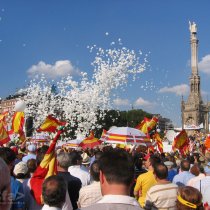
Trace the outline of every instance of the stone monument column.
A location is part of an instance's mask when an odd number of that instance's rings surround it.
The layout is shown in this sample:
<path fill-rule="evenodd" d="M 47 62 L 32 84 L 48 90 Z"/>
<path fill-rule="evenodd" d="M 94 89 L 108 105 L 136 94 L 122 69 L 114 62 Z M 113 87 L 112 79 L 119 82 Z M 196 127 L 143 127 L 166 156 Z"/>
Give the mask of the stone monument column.
<path fill-rule="evenodd" d="M 190 39 L 191 47 L 191 62 L 192 74 L 194 75 L 198 75 L 198 46 L 197 31 L 197 27 L 195 23 L 193 22 L 194 23 L 189 22 L 189 27 L 191 35 L 191 41 Z"/>

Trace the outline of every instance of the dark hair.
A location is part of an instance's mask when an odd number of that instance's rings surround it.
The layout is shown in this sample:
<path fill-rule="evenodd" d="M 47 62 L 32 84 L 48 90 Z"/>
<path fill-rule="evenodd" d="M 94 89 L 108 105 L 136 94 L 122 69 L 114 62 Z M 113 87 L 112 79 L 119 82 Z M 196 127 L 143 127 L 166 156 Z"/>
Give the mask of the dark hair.
<path fill-rule="evenodd" d="M 197 205 L 197 209 L 189 207 L 183 204 L 177 200 L 177 210 L 202 210 L 204 209 L 202 203 L 202 194 L 197 189 L 190 186 L 186 186 L 184 187 L 180 187 L 179 190 L 179 194 L 183 200 L 184 199 L 186 201 L 191 203 Z"/>
<path fill-rule="evenodd" d="M 14 175 L 16 179 L 26 179 L 30 177 L 28 173 L 25 174 L 21 173 L 16 174 L 18 175 Z"/>
<path fill-rule="evenodd" d="M 160 157 L 159 157 L 156 155 L 152 154 L 149 159 L 150 162 L 153 168 L 154 168 L 155 165 L 159 163 L 161 163 L 161 161 Z"/>
<path fill-rule="evenodd" d="M 74 165 L 78 165 L 78 161 L 81 161 L 82 159 L 82 158 L 79 152 L 77 151 L 73 151 L 69 154 L 70 158 L 70 166 Z"/>
<path fill-rule="evenodd" d="M 132 158 L 127 152 L 121 149 L 116 148 L 112 150 L 104 152 L 100 159 L 99 160 L 99 169 L 101 170 L 109 184 L 115 183 L 119 184 L 123 184 L 127 186 L 130 186 L 134 178 L 134 166 Z"/>
<path fill-rule="evenodd" d="M 200 169 L 198 165 L 196 164 L 195 164 L 190 168 L 190 172 L 195 176 L 198 176 L 200 173 Z"/>
<path fill-rule="evenodd" d="M 157 177 L 157 178 L 162 180 L 163 179 L 167 179 L 168 175 L 168 170 L 167 166 L 162 163 L 159 163 L 155 165 L 154 168 L 154 172 Z"/>
<path fill-rule="evenodd" d="M 0 150 L 0 157 L 5 161 L 7 165 L 11 164 L 14 160 L 15 162 L 16 156 L 15 152 L 11 149 L 7 147 L 1 147 Z"/>
<path fill-rule="evenodd" d="M 187 160 L 183 160 L 182 159 L 181 164 L 180 166 L 182 171 L 189 171 L 190 167 L 190 162 Z"/>
<path fill-rule="evenodd" d="M 46 204 L 53 207 L 59 207 L 61 208 L 65 201 L 66 197 L 66 188 L 67 190 L 66 184 L 63 178 L 59 176 L 54 175 L 49 177 L 43 182 L 42 189 L 42 196 L 45 204 Z"/>
<path fill-rule="evenodd" d="M 95 160 L 92 164 L 90 168 L 90 174 L 94 181 L 99 181 L 99 173 L 100 175 L 99 165 L 97 160 Z"/>
<path fill-rule="evenodd" d="M 27 162 L 28 171 L 29 173 L 33 173 L 36 169 L 37 167 L 37 163 L 35 159 L 29 159 Z"/>
<path fill-rule="evenodd" d="M 95 160 L 97 160 L 102 156 L 103 152 L 99 151 L 98 150 L 95 154 Z"/>
<path fill-rule="evenodd" d="M 194 156 L 190 155 L 189 156 L 188 154 L 187 159 L 190 163 L 190 164 L 194 164 L 195 160 Z"/>
<path fill-rule="evenodd" d="M 49 147 L 50 146 L 44 145 L 43 146 L 37 149 L 37 153 L 36 158 L 37 166 L 40 165 L 41 161 L 43 160 L 44 156 L 46 153 Z"/>

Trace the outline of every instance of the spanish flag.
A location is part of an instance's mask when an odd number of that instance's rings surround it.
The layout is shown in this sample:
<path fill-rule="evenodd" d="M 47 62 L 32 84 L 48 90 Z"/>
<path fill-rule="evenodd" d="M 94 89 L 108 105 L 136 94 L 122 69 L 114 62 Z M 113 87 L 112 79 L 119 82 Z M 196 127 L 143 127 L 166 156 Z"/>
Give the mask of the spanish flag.
<path fill-rule="evenodd" d="M 41 197 L 42 191 L 42 185 L 45 179 L 50 176 L 55 175 L 57 172 L 56 166 L 55 149 L 56 144 L 59 137 L 62 132 L 60 129 L 57 133 L 57 134 L 51 144 L 39 166 L 37 168 L 30 180 L 31 192 L 37 203 L 41 205 L 43 202 Z"/>
<path fill-rule="evenodd" d="M 153 136 L 154 140 L 156 141 L 158 149 L 160 153 L 163 153 L 163 146 L 162 139 L 160 137 L 159 133 L 156 132 Z"/>
<path fill-rule="evenodd" d="M 101 137 L 102 139 L 106 136 L 107 132 L 107 130 L 103 129 Z"/>
<path fill-rule="evenodd" d="M 4 125 L 3 121 L 0 121 L 0 145 L 2 145 L 8 142 L 9 140 L 10 142 L 10 138 L 8 133 L 4 127 Z"/>
<path fill-rule="evenodd" d="M 205 140 L 205 144 L 204 144 L 206 148 L 206 149 L 209 153 L 210 149 L 210 136 L 208 135 Z"/>
<path fill-rule="evenodd" d="M 143 121 L 136 126 L 136 129 L 138 129 L 142 131 L 143 133 L 147 134 L 154 128 L 155 128 L 156 125 L 158 121 L 158 118 L 154 117 L 151 119 L 149 119 L 145 117 Z"/>
<path fill-rule="evenodd" d="M 143 126 L 145 123 L 145 117 L 135 128 L 139 130 L 141 130 Z M 148 119 L 147 117 L 146 119 Z"/>
<path fill-rule="evenodd" d="M 23 131 L 24 121 L 24 112 L 15 112 L 15 113 L 12 120 L 12 131 L 15 133 L 20 133 L 18 132 Z"/>
<path fill-rule="evenodd" d="M 94 148 L 94 147 L 99 145 L 103 142 L 101 141 L 97 138 L 94 137 L 94 133 L 95 132 L 91 131 L 89 136 L 82 141 L 82 142 L 78 145 L 84 149 L 89 148 Z"/>
<path fill-rule="evenodd" d="M 179 150 L 181 154 L 185 154 L 189 151 L 188 146 L 189 148 L 189 139 L 187 134 L 185 130 L 182 130 L 175 138 L 173 142 L 172 147 L 173 150 L 177 149 Z"/>
<path fill-rule="evenodd" d="M 62 122 L 58 120 L 50 115 L 45 119 L 45 120 L 43 124 L 37 129 L 37 132 L 54 132 L 56 131 L 58 126 L 63 126 L 67 123 L 66 122 Z"/>
<path fill-rule="evenodd" d="M 8 117 L 9 112 L 7 110 L 5 113 L 4 111 L 1 115 L 0 113 L 0 121 L 3 121 L 5 127 L 7 125 L 6 120 L 7 115 Z"/>
<path fill-rule="evenodd" d="M 141 121 L 136 127 L 136 129 L 138 129 L 142 131 L 143 133 L 148 134 L 148 124 L 150 120 L 151 119 L 149 119 L 145 117 L 144 116 L 144 120 Z"/>
<path fill-rule="evenodd" d="M 25 131 L 21 130 L 19 132 L 19 140 L 22 142 L 26 141 L 26 137 L 24 132 Z"/>
<path fill-rule="evenodd" d="M 149 133 L 152 129 L 154 129 L 158 121 L 158 118 L 157 117 L 153 117 L 147 124 L 147 129 Z"/>

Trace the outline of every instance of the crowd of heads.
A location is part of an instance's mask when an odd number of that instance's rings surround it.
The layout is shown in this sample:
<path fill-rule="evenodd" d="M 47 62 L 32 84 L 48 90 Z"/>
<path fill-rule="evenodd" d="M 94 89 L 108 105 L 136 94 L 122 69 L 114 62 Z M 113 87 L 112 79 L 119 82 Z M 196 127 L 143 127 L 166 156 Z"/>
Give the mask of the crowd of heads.
<path fill-rule="evenodd" d="M 89 172 L 92 180 L 100 183 L 102 195 L 109 194 L 114 189 L 120 193 L 132 196 L 132 189 L 135 185 L 136 178 L 149 170 L 152 170 L 156 180 L 167 180 L 171 175 L 171 170 L 176 171 L 175 175 L 181 172 L 189 172 L 196 177 L 201 174 L 210 175 L 210 153 L 203 154 L 195 151 L 185 156 L 175 153 L 163 153 L 153 152 L 147 153 L 144 151 L 139 151 L 137 148 L 132 151 L 126 151 L 125 149 L 117 148 L 108 145 L 100 148 L 83 150 L 67 150 L 64 148 L 56 148 L 56 159 L 57 167 L 67 172 L 70 166 L 79 166 L 83 165 Z M 9 209 L 13 202 L 9 198 L 11 181 L 10 177 L 13 177 L 21 183 L 32 176 L 43 159 L 49 147 L 47 144 L 37 148 L 35 145 L 31 144 L 26 148 L 19 148 L 13 145 L 9 145 L 6 147 L 0 147 L 0 175 L 1 179 L 0 184 L 0 209 Z M 65 201 L 67 188 L 65 181 L 60 177 L 55 175 L 46 178 L 42 186 L 42 196 L 44 204 L 61 208 Z M 177 209 L 203 209 L 202 197 L 202 193 L 197 189 L 191 186 L 186 186 L 185 184 L 179 187 L 177 198 Z M 23 161 L 23 157 L 29 155 L 35 154 L 36 158 L 30 159 L 25 162 Z M 94 157 L 93 161 L 90 160 Z"/>

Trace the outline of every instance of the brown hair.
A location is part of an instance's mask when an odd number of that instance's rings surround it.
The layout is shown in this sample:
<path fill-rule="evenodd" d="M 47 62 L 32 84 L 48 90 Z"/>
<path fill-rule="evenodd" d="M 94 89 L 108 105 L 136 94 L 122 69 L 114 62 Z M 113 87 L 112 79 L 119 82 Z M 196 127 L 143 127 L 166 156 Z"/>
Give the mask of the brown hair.
<path fill-rule="evenodd" d="M 196 205 L 197 206 L 196 210 L 202 210 L 204 209 L 202 203 L 202 194 L 196 189 L 190 186 L 187 186 L 179 188 L 179 194 L 181 197 L 183 199 L 188 202 Z M 183 204 L 178 200 L 177 201 L 177 210 L 195 210 L 195 208 L 192 208 Z"/>
<path fill-rule="evenodd" d="M 198 165 L 194 164 L 191 168 L 190 171 L 193 175 L 197 176 L 201 173 L 200 172 Z"/>

